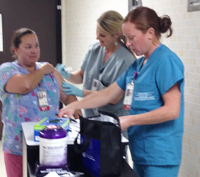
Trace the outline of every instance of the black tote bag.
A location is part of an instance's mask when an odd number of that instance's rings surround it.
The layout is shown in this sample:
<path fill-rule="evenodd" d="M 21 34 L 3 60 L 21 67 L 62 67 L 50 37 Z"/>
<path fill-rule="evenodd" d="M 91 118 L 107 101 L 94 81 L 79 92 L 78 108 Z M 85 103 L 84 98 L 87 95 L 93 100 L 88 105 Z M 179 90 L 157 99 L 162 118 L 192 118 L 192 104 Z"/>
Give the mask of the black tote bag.
<path fill-rule="evenodd" d="M 77 153 L 82 153 L 82 165 L 83 171 L 87 174 L 92 177 L 118 177 L 122 176 L 127 177 L 136 177 L 136 174 L 134 172 L 123 158 L 123 152 L 121 140 L 121 129 L 119 119 L 116 115 L 106 112 L 101 111 L 99 116 L 90 118 L 85 118 L 80 115 L 80 130 L 79 134 L 81 135 L 81 146 L 77 143 L 78 135 L 74 143 L 74 148 Z"/>

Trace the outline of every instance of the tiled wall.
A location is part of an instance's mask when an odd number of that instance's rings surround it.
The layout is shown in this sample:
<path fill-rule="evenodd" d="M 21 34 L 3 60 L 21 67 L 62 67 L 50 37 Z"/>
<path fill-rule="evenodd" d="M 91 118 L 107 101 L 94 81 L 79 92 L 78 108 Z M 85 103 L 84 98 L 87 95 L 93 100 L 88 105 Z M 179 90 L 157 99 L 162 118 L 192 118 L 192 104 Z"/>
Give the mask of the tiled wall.
<path fill-rule="evenodd" d="M 108 10 L 116 10 L 124 16 L 128 13 L 128 1 L 122 0 L 62 0 L 62 20 L 63 30 L 62 34 L 63 38 L 63 63 L 69 66 L 72 66 L 73 70 L 77 70 L 80 66 L 82 60 L 87 50 L 88 46 L 96 40 L 96 22 L 99 16 L 104 12 Z"/>
<path fill-rule="evenodd" d="M 174 32 L 171 38 L 166 39 L 163 35 L 162 42 L 175 52 L 182 60 L 185 66 L 185 111 L 183 147 L 182 163 L 180 171 L 179 177 L 200 177 L 200 11 L 194 12 L 187 12 L 187 0 L 143 0 L 143 5 L 155 9 L 159 16 L 166 14 L 172 18 Z M 62 8 L 63 16 L 62 14 L 63 36 L 63 58 L 64 62 L 67 66 L 71 66 L 75 71 L 80 67 L 81 61 L 89 45 L 90 44 L 95 41 L 96 24 L 96 20 L 101 14 L 103 12 L 107 10 L 115 10 L 119 12 L 124 16 L 128 13 L 128 0 L 100 0 L 102 1 L 94 0 L 62 0 Z"/>

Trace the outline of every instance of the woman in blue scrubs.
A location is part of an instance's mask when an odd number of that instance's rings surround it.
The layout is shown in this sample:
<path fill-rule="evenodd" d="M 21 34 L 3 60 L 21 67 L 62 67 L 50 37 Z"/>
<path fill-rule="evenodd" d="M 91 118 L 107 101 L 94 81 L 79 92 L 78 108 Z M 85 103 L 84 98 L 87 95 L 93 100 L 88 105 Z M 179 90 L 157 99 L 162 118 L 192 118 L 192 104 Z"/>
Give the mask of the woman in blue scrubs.
<path fill-rule="evenodd" d="M 122 75 L 117 81 L 107 88 L 96 93 L 92 94 L 80 101 L 75 102 L 60 110 L 59 116 L 66 114 L 70 117 L 76 109 L 85 108 L 92 108 L 101 106 L 118 97 L 123 96 L 125 92 L 124 108 L 130 109 L 130 115 L 126 116 L 120 117 L 120 121 L 122 130 L 128 129 L 129 140 L 129 144 L 134 165 L 134 169 L 139 177 L 177 177 L 181 161 L 182 145 L 184 106 L 184 67 L 179 57 L 164 45 L 160 43 L 161 34 L 168 32 L 167 38 L 172 35 L 171 22 L 170 17 L 166 15 L 159 18 L 154 10 L 146 7 L 138 7 L 129 13 L 125 18 L 122 29 L 127 41 L 126 44 L 137 56 L 144 55 L 135 61 Z"/>

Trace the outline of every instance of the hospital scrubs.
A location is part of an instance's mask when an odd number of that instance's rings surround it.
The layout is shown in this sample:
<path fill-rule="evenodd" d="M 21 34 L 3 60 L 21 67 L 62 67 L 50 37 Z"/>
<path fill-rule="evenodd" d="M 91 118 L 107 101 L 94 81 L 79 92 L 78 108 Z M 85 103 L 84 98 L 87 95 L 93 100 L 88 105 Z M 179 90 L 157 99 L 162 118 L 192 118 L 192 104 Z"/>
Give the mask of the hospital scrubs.
<path fill-rule="evenodd" d="M 132 54 L 127 49 L 123 44 L 117 44 L 121 46 L 110 56 L 108 60 L 104 63 L 105 47 L 101 47 L 98 41 L 90 46 L 85 56 L 84 56 L 81 68 L 84 73 L 83 80 L 83 88 L 87 90 L 91 90 L 93 79 L 95 78 L 100 80 L 103 86 L 102 89 L 107 87 L 117 80 L 118 77 L 121 76 L 124 71 L 134 62 L 134 58 Z M 123 99 L 122 99 L 116 104 L 108 104 L 105 106 L 99 108 L 99 110 L 113 113 L 118 116 L 128 115 L 129 111 L 123 109 Z M 85 109 L 87 110 L 83 110 L 83 115 L 87 117 L 91 117 L 95 115 L 92 109 Z"/>
<path fill-rule="evenodd" d="M 3 131 L 3 136 L 2 140 L 3 144 L 3 150 L 4 152 L 16 155 L 22 155 L 22 129 L 21 122 L 37 122 L 46 117 L 51 117 L 56 115 L 59 111 L 59 96 L 60 98 L 59 87 L 57 81 L 53 75 L 54 74 L 48 74 L 44 76 L 37 87 L 33 90 L 27 94 L 22 94 L 10 93 L 5 90 L 5 86 L 8 81 L 13 75 L 18 74 L 30 74 L 28 70 L 21 65 L 16 61 L 9 63 L 3 63 L 0 67 L 0 98 L 2 102 L 3 106 L 2 115 L 2 120 L 4 124 Z M 40 111 L 38 104 L 37 93 L 42 87 L 42 90 L 47 92 L 48 101 L 50 110 L 46 111 Z M 39 68 L 42 63 L 36 62 L 36 69 L 40 69 Z"/>
<path fill-rule="evenodd" d="M 131 107 L 130 114 L 135 115 L 149 112 L 159 108 L 164 105 L 163 95 L 173 86 L 178 83 L 181 94 L 180 113 L 178 118 L 174 120 L 169 121 L 162 123 L 150 125 L 138 125 L 129 127 L 128 131 L 129 139 L 130 143 L 129 144 L 133 161 L 137 164 L 146 165 L 164 165 L 162 166 L 171 165 L 180 165 L 181 161 L 182 147 L 183 123 L 184 105 L 183 91 L 184 85 L 184 67 L 181 61 L 176 54 L 164 45 L 160 45 L 151 55 L 147 61 L 147 62 L 142 68 L 142 64 L 144 60 L 144 57 L 137 59 L 121 77 L 117 81 L 117 83 L 121 89 L 126 90 L 127 83 L 131 83 L 135 70 L 138 74 L 134 84 L 134 90 Z"/>

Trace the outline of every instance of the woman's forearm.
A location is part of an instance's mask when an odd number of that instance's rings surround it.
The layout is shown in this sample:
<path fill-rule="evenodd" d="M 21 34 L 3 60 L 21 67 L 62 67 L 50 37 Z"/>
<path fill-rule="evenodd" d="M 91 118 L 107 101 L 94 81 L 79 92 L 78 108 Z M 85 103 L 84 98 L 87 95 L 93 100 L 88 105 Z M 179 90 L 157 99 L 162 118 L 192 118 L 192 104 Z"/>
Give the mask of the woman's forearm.
<path fill-rule="evenodd" d="M 44 72 L 40 69 L 39 69 L 34 72 L 30 74 L 25 75 L 21 74 L 17 74 L 11 77 L 7 83 L 5 87 L 5 90 L 8 92 L 13 93 L 26 94 L 32 91 L 36 87 L 37 87 L 44 75 Z"/>
<path fill-rule="evenodd" d="M 109 103 L 113 100 L 115 100 L 118 96 L 123 94 L 124 93 L 119 86 L 115 83 L 114 83 L 107 88 L 97 92 L 94 92 L 85 97 L 81 100 L 77 102 L 71 104 L 75 109 L 79 109 L 84 108 L 82 109 L 96 108 L 105 105 Z"/>
<path fill-rule="evenodd" d="M 68 78 L 67 80 L 74 84 L 82 84 L 83 80 L 83 72 L 80 68 L 79 70 L 71 73 L 70 74 L 69 80 Z"/>

